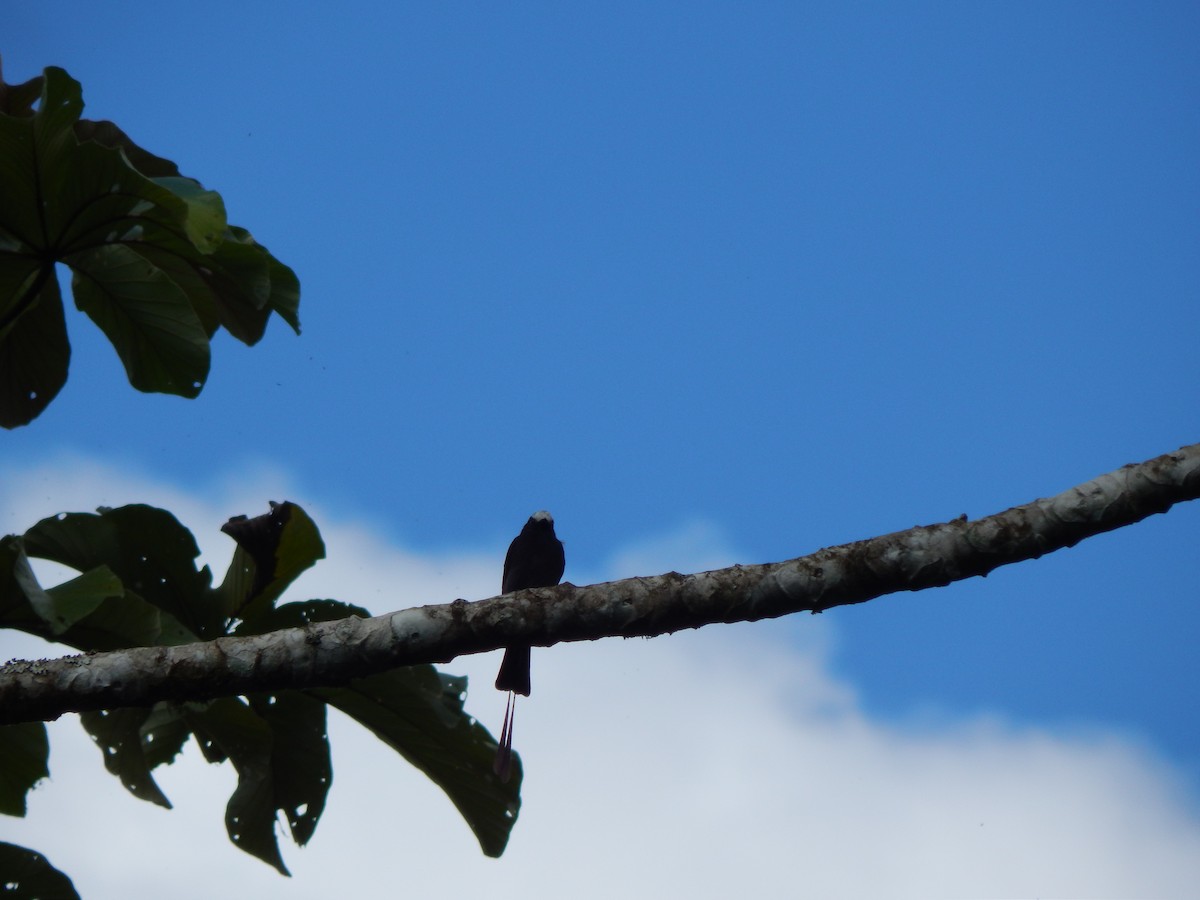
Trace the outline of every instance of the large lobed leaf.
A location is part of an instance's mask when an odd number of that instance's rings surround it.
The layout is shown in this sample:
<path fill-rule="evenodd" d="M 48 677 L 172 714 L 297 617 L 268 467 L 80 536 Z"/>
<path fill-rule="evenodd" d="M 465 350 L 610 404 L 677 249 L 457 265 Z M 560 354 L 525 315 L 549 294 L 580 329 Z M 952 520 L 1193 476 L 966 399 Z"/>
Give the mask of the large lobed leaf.
<path fill-rule="evenodd" d="M 76 305 L 96 322 L 116 348 L 132 385 L 140 390 L 196 397 L 208 377 L 210 337 L 222 326 L 248 345 L 259 341 L 273 312 L 298 332 L 299 285 L 295 275 L 244 229 L 228 224 L 222 197 L 179 173 L 175 164 L 143 149 L 112 123 L 82 120 L 82 88 L 63 69 L 52 67 L 23 85 L 0 85 L 0 272 L 0 426 L 24 425 L 40 414 L 66 382 L 70 352 L 54 263 L 63 262 L 73 269 L 72 286 Z"/>
<path fill-rule="evenodd" d="M 199 553 L 194 537 L 170 512 L 141 504 L 112 509 L 102 508 L 95 514 L 72 513 L 46 518 L 28 530 L 22 541 L 29 555 L 59 563 L 84 573 L 106 566 L 120 582 L 120 607 L 109 610 L 112 625 L 122 616 L 140 615 L 140 621 L 132 622 L 119 646 L 168 645 L 215 638 L 225 633 L 225 619 L 209 593 L 211 574 L 207 568 L 197 569 L 195 560 Z M 75 644 L 82 650 L 113 648 Z M 149 634 L 156 636 L 148 642 L 137 638 Z"/>
<path fill-rule="evenodd" d="M 505 785 L 492 771 L 496 740 L 463 709 L 467 680 L 439 674 L 432 666 L 413 666 L 354 681 L 345 686 L 140 709 L 118 709 L 82 714 L 82 724 L 102 751 L 106 767 L 136 797 L 167 807 L 171 805 L 152 777 L 153 769 L 172 760 L 193 733 L 207 760 L 233 763 L 239 783 L 227 806 L 226 827 L 234 844 L 287 874 L 278 845 L 276 823 L 281 812 L 297 844 L 309 841 L 323 812 L 333 773 L 326 723 L 327 705 L 335 706 L 373 732 L 448 794 L 489 856 L 502 854 L 519 811 L 520 773 Z M 49 517 L 19 536 L 0 538 L 0 627 L 14 627 L 85 650 L 180 643 L 230 634 L 256 634 L 369 613 L 363 608 L 329 599 L 277 604 L 279 595 L 326 552 L 317 526 L 299 505 L 284 501 L 257 518 L 234 517 L 222 529 L 239 543 L 221 586 L 212 588 L 210 570 L 196 568 L 197 546 L 192 534 L 166 511 L 142 505 Z M 23 808 L 25 794 L 45 771 L 37 766 L 36 734 L 0 731 L 0 763 L 12 764 L 10 780 L 0 784 L 0 810 Z M 81 573 L 57 586 L 42 588 L 30 564 L 30 557 L 51 560 Z"/>

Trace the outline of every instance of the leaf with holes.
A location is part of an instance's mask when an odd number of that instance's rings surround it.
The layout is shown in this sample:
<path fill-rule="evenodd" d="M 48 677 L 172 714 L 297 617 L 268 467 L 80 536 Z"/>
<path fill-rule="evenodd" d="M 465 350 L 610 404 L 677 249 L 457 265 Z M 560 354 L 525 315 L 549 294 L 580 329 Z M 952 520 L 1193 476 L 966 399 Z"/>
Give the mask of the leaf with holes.
<path fill-rule="evenodd" d="M 190 710 L 187 717 L 210 761 L 223 756 L 231 760 L 238 775 L 238 784 L 226 807 L 226 827 L 231 841 L 239 848 L 271 865 L 284 875 L 289 875 L 279 850 L 275 829 L 277 807 L 272 760 L 273 733 L 268 723 L 241 700 L 234 698 L 224 698 L 211 702 L 203 710 Z"/>
<path fill-rule="evenodd" d="M 333 774 L 326 724 L 326 706 L 324 702 L 300 692 L 290 691 L 267 695 L 253 695 L 248 698 L 252 707 L 267 724 L 272 734 L 271 759 L 273 801 L 275 807 L 284 813 L 295 842 L 302 847 L 312 836 L 325 805 Z"/>
<path fill-rule="evenodd" d="M 82 712 L 81 723 L 101 751 L 106 769 L 118 778 L 126 789 L 136 797 L 169 809 L 171 805 L 151 775 L 151 765 L 147 759 L 144 748 L 142 731 L 152 711 L 147 708 L 127 708 L 122 709 Z"/>
<path fill-rule="evenodd" d="M 193 536 L 170 512 L 141 504 L 101 509 L 97 514 L 69 513 L 43 519 L 24 534 L 24 544 L 29 555 L 50 560 L 84 572 L 106 565 L 120 580 L 126 591 L 170 616 L 145 625 L 146 629 L 159 628 L 163 637 L 150 643 L 178 643 L 187 638 L 181 627 L 198 639 L 212 639 L 224 633 L 226 620 L 210 596 L 211 574 L 207 567 L 197 570 L 196 561 L 199 551 Z"/>
<path fill-rule="evenodd" d="M 0 870 L 3 874 L 3 893 L 6 897 L 19 898 L 37 898 L 41 900 L 80 900 L 70 878 L 50 864 L 45 856 L 35 851 L 6 842 L 0 842 Z"/>
<path fill-rule="evenodd" d="M 0 427 L 13 428 L 31 421 L 57 396 L 67 379 L 70 351 L 58 281 L 47 268 L 42 268 L 33 260 L 7 257 L 0 253 L 0 305 L 8 299 L 9 310 L 0 314 L 0 359 Z"/>

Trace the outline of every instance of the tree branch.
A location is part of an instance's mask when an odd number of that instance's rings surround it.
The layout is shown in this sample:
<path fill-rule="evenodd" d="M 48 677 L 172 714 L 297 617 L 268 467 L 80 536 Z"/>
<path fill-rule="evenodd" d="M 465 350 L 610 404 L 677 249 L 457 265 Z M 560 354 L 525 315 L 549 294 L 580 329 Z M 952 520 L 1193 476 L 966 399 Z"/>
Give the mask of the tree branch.
<path fill-rule="evenodd" d="M 972 521 L 965 517 L 831 548 L 781 563 L 743 566 L 685 576 L 677 573 L 578 587 L 571 585 L 523 591 L 473 603 L 462 601 L 410 609 L 372 618 L 350 618 L 260 635 L 170 647 L 152 647 L 72 656 L 50 661 L 13 661 L 0 668 L 0 724 L 53 719 L 66 712 L 148 705 L 158 701 L 200 700 L 252 692 L 329 686 L 403 665 L 439 662 L 520 642 L 538 646 L 616 636 L 652 636 L 709 624 L 749 621 L 867 601 L 885 594 L 940 586 L 1071 546 L 1085 538 L 1131 524 L 1200 495 L 1200 443 L 1139 464 L 1126 466 L 1055 496 Z"/>

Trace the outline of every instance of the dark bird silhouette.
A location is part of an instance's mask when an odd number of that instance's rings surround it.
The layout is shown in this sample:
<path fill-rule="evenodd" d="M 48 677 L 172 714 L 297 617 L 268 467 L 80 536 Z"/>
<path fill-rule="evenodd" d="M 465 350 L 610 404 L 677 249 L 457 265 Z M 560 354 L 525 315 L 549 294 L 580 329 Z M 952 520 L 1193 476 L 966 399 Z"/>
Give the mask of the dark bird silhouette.
<path fill-rule="evenodd" d="M 502 594 L 529 588 L 548 587 L 559 584 L 565 568 L 565 557 L 562 543 L 555 534 L 553 519 L 549 512 L 542 510 L 533 514 L 510 545 L 505 561 L 502 579 Z M 507 646 L 495 684 L 496 689 L 509 692 L 499 746 L 493 769 L 503 781 L 507 781 L 511 770 L 512 729 L 516 695 L 529 696 L 531 690 L 530 669 L 531 647 L 527 644 Z"/>

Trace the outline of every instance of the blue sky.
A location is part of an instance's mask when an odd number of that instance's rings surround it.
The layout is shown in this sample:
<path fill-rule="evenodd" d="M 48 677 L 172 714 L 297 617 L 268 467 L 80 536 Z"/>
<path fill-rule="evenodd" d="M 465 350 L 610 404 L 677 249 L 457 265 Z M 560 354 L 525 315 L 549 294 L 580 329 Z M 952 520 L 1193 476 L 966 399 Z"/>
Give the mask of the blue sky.
<path fill-rule="evenodd" d="M 137 141 L 223 194 L 230 214 L 300 275 L 302 337 L 275 322 L 256 349 L 218 338 L 210 381 L 198 401 L 136 394 L 99 331 L 77 312 L 68 316 L 74 354 L 68 387 L 37 422 L 0 438 L 0 471 L 31 493 L 76 469 L 105 473 L 99 481 L 243 503 L 212 516 L 257 512 L 274 490 L 412 558 L 494 565 L 494 580 L 428 581 L 429 589 L 495 592 L 505 545 L 533 509 L 554 511 L 573 582 L 782 558 L 918 524 L 991 514 L 1199 439 L 1200 270 L 1200 10 L 1193 4 L 517 4 L 312 4 L 199 7 L 67 3 L 8 12 L 3 72 L 12 83 L 59 64 L 82 82 L 88 117 L 113 119 Z M 1115 737 L 1148 754 L 1196 823 L 1200 751 L 1196 669 L 1198 508 L 1183 508 L 1076 548 L 959 585 L 705 636 L 702 652 L 740 659 L 761 639 L 798 665 L 819 633 L 821 672 L 853 694 L 855 709 L 878 728 L 913 734 L 993 717 L 1014 729 Z M 404 604 L 393 593 L 352 583 L 325 592 L 381 612 Z M 477 685 L 469 706 L 489 722 L 494 702 Z M 451 600 L 401 591 L 407 603 Z"/>

